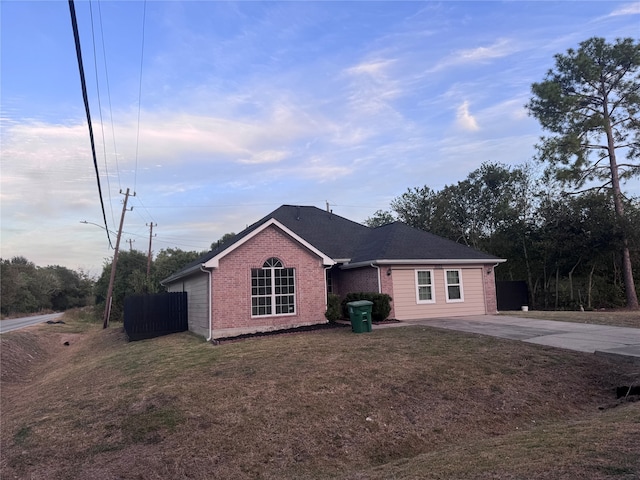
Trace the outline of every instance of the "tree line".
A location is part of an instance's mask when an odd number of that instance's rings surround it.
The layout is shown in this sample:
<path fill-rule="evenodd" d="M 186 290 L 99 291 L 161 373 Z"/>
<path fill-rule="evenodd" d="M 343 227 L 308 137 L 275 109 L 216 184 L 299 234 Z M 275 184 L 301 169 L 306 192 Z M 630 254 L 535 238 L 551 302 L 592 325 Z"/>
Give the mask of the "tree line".
<path fill-rule="evenodd" d="M 17 256 L 10 259 L 0 259 L 0 312 L 4 315 L 25 314 L 49 310 L 62 311 L 72 308 L 85 306 L 93 304 L 93 281 L 83 271 L 74 271 L 60 265 L 39 267 L 22 256 Z"/>
<path fill-rule="evenodd" d="M 102 315 L 110 276 L 112 261 L 105 261 L 100 277 L 95 280 L 82 271 L 74 271 L 62 266 L 52 266 L 40 267 L 21 256 L 0 260 L 0 312 L 4 315 L 14 315 L 35 313 L 49 310 L 60 311 L 78 307 L 95 306 L 97 318 Z M 207 252 L 185 251 L 175 248 L 168 248 L 160 251 L 151 264 L 150 274 L 147 276 L 147 254 L 136 250 L 119 252 L 114 288 L 111 319 L 122 320 L 124 298 L 129 295 L 148 293 L 158 293 L 166 291 L 160 282 L 185 265 L 197 259 Z M 225 240 L 231 234 L 225 234 Z"/>
<path fill-rule="evenodd" d="M 632 264 L 640 265 L 640 198 L 624 198 L 625 215 L 622 222 L 617 218 L 611 194 L 594 190 L 573 195 L 563 192 L 559 183 L 535 170 L 530 164 L 514 167 L 487 162 L 463 180 L 437 191 L 426 186 L 411 188 L 391 202 L 389 210 L 379 211 L 364 221 L 368 226 L 375 227 L 394 221 L 399 221 L 508 260 L 495 269 L 497 280 L 525 280 L 529 288 L 531 307 L 547 309 L 621 307 L 626 305 L 621 253 L 625 237 L 632 253 Z"/>

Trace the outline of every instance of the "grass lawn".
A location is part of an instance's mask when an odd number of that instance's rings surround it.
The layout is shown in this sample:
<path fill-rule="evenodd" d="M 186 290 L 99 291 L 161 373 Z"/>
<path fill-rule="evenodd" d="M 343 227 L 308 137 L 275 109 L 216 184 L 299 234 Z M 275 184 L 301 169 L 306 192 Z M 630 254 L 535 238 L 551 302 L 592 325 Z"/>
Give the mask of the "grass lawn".
<path fill-rule="evenodd" d="M 500 313 L 505 315 L 539 319 L 592 324 L 600 324 L 614 326 L 625 327 L 640 328 L 640 312 L 636 311 L 620 310 L 611 310 L 589 311 L 582 312 L 578 311 L 544 311 L 536 310 L 527 312 L 517 311 L 506 311 Z"/>
<path fill-rule="evenodd" d="M 381 329 L 365 334 L 353 334 L 349 328 L 249 339 L 215 346 L 187 333 L 130 343 L 116 323 L 108 329 L 76 319 L 65 319 L 66 325 L 44 325 L 1 335 L 1 479 L 330 479 L 628 479 L 640 477 L 640 402 L 615 398 L 615 386 L 640 383 L 640 368 L 598 356 L 500 339 L 415 326 Z"/>

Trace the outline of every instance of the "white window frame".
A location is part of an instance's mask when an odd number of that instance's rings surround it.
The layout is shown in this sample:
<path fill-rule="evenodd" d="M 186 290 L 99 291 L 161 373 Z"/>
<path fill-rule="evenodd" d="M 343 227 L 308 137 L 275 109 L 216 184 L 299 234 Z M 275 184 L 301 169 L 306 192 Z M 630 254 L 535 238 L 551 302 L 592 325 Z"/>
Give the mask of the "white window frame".
<path fill-rule="evenodd" d="M 271 257 L 263 264 L 262 268 L 254 268 L 251 272 L 251 317 L 255 318 L 289 316 L 296 315 L 297 311 L 296 290 L 296 281 L 295 268 L 285 267 L 283 263 L 276 257 Z M 293 297 L 293 302 L 288 305 L 291 311 L 285 312 L 277 313 L 278 306 L 278 300 L 286 297 Z M 254 299 L 258 299 L 262 298 L 268 298 L 270 302 L 262 307 L 270 310 L 270 313 L 254 313 L 255 308 L 260 309 L 260 305 L 254 305 Z M 282 279 L 290 279 L 293 284 L 278 285 Z M 261 293 L 254 293 L 254 289 L 267 289 L 269 292 Z M 254 277 L 254 273 L 259 271 L 268 274 L 265 276 L 258 276 Z M 283 293 L 282 289 L 290 287 L 292 291 Z M 264 284 L 259 283 L 259 278 L 266 278 Z M 280 275 L 276 277 L 276 271 L 279 271 Z M 254 284 L 254 279 L 258 280 L 255 285 Z"/>
<path fill-rule="evenodd" d="M 415 272 L 416 298 L 416 304 L 431 304 L 436 303 L 435 289 L 434 280 L 435 280 L 434 271 L 431 269 L 416 269 Z M 431 299 L 425 300 L 420 298 L 420 287 L 429 287 L 431 292 Z M 430 282 L 429 284 L 420 284 L 419 279 L 419 272 L 429 272 Z"/>
<path fill-rule="evenodd" d="M 457 303 L 464 302 L 463 278 L 461 269 L 444 269 L 444 280 L 446 300 L 447 303 Z M 460 298 L 455 298 L 451 299 L 449 296 L 449 286 L 455 286 L 459 287 L 460 293 Z M 449 283 L 447 273 L 450 272 L 458 272 L 458 283 Z"/>

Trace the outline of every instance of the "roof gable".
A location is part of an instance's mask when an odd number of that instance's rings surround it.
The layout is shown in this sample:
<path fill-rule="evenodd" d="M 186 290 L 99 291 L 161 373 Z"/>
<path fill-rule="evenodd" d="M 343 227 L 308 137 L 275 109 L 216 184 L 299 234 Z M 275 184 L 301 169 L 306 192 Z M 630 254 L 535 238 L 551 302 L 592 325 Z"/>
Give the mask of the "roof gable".
<path fill-rule="evenodd" d="M 220 251 L 204 262 L 203 268 L 218 268 L 219 264 L 219 260 L 244 244 L 266 229 L 272 226 L 276 226 L 289 236 L 317 255 L 322 259 L 324 265 L 332 265 L 336 263 L 333 259 L 318 249 L 274 218 L 271 218 L 253 229 L 246 235 L 229 244 L 229 246 Z"/>

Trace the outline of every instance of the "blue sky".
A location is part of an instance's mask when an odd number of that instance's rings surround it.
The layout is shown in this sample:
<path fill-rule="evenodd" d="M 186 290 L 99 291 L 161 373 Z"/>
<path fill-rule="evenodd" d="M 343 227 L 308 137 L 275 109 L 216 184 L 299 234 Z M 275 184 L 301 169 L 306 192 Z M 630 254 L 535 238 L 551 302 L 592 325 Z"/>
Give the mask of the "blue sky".
<path fill-rule="evenodd" d="M 591 37 L 639 37 L 640 3 L 615 1 L 313 2 L 133 1 L 75 1 L 100 172 L 109 228 L 117 231 L 125 189 L 137 192 L 125 219 L 122 248 L 148 249 L 149 223 L 154 222 L 153 250 L 175 247 L 185 250 L 205 250 L 226 232 L 238 232 L 282 204 L 314 205 L 323 209 L 327 201 L 336 214 L 361 222 L 410 188 L 426 185 L 436 190 L 463 179 L 486 160 L 518 165 L 531 159 L 540 128 L 524 109 L 533 82 L 540 81 L 553 65 L 553 57 Z M 1 1 L 1 256 L 7 259 L 19 254 L 41 266 L 58 264 L 97 275 L 113 252 L 100 228 L 80 220 L 103 224 L 84 110 L 68 2 Z"/>

